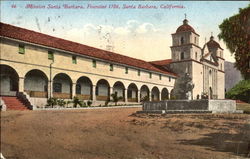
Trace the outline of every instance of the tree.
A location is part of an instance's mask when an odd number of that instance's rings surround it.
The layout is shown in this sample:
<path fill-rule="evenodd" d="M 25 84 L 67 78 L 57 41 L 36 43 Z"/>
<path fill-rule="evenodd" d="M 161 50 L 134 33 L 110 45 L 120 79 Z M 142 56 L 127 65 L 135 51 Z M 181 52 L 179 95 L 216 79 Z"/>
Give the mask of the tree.
<path fill-rule="evenodd" d="M 250 80 L 242 80 L 226 93 L 226 98 L 233 99 L 237 100 L 236 99 L 246 102 L 250 103 Z"/>
<path fill-rule="evenodd" d="M 248 7 L 241 9 L 240 7 L 239 12 L 239 13 L 235 15 L 224 20 L 219 26 L 221 33 L 217 36 L 225 42 L 227 47 L 230 51 L 235 57 L 236 63 L 235 61 L 235 66 L 241 73 L 245 79 L 250 79 L 250 26 L 250 5 L 249 3 Z"/>

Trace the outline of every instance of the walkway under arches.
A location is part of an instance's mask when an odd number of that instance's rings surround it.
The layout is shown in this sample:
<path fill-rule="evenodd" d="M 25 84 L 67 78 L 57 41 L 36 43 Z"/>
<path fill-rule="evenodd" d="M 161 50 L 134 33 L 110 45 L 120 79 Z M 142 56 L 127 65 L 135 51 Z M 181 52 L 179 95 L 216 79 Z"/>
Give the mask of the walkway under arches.
<path fill-rule="evenodd" d="M 48 96 L 48 79 L 45 73 L 40 70 L 34 69 L 35 70 L 30 70 L 30 71 L 26 73 L 24 80 L 24 91 L 32 97 L 47 98 Z"/>

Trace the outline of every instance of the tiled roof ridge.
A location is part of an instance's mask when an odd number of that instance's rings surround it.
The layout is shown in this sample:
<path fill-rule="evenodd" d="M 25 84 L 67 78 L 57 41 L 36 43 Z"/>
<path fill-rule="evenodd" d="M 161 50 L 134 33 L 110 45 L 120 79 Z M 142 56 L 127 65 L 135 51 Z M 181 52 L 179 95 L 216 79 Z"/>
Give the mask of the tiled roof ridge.
<path fill-rule="evenodd" d="M 147 70 L 161 73 L 176 76 L 176 74 L 168 71 L 166 70 L 164 71 L 154 66 L 149 62 L 124 55 L 104 50 L 90 46 L 64 39 L 56 37 L 46 34 L 23 28 L 0 22 L 0 35 L 3 36 L 12 38 L 25 41 L 32 43 L 50 47 L 59 49 L 72 52 L 83 55 L 97 58 L 105 60 L 112 62 L 116 62 L 122 64 L 129 65 L 133 67 L 141 68 Z M 36 34 L 36 36 L 41 36 L 43 38 L 48 38 L 52 39 L 54 43 L 50 43 L 42 41 L 41 40 L 39 44 L 39 40 L 35 41 L 31 41 L 32 37 L 33 36 L 28 36 L 28 39 L 26 36 L 26 39 L 18 37 L 19 36 L 14 33 L 4 32 L 3 27 L 7 27 L 7 29 L 12 29 L 16 31 L 17 32 L 16 30 L 30 33 L 31 34 Z M 57 42 L 62 42 L 69 43 L 78 47 L 80 47 L 78 51 L 76 51 L 72 48 L 64 48 L 67 46 L 62 46 Z M 103 57 L 100 56 L 103 55 Z M 129 61 L 124 61 L 127 60 Z"/>
<path fill-rule="evenodd" d="M 148 62 L 155 65 L 163 65 L 170 64 L 172 61 L 172 59 L 164 59 L 164 60 L 150 61 Z"/>

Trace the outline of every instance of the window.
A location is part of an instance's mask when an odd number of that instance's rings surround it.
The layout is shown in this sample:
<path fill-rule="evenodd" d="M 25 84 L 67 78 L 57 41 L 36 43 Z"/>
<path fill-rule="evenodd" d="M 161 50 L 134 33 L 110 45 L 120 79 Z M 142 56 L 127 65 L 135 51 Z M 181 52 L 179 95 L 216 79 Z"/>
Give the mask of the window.
<path fill-rule="evenodd" d="M 195 54 L 195 58 L 197 61 L 198 56 L 196 51 Z"/>
<path fill-rule="evenodd" d="M 24 54 L 25 52 L 25 46 L 21 44 L 19 44 L 19 52 L 20 54 Z"/>
<path fill-rule="evenodd" d="M 48 51 L 48 59 L 50 60 L 54 60 L 54 53 L 52 51 Z"/>
<path fill-rule="evenodd" d="M 184 52 L 181 52 L 181 60 L 184 59 Z"/>
<path fill-rule="evenodd" d="M 128 74 L 128 67 L 125 68 L 125 73 Z"/>
<path fill-rule="evenodd" d="M 221 71 L 222 69 L 222 63 L 221 65 Z"/>
<path fill-rule="evenodd" d="M 92 60 L 92 65 L 95 69 L 96 67 L 96 60 Z"/>
<path fill-rule="evenodd" d="M 72 56 L 72 62 L 73 64 L 77 64 L 77 61 L 76 56 Z"/>
<path fill-rule="evenodd" d="M 185 38 L 181 37 L 181 44 L 184 44 L 184 39 Z"/>
<path fill-rule="evenodd" d="M 138 70 L 138 76 L 140 76 L 140 70 Z"/>
<path fill-rule="evenodd" d="M 149 73 L 149 77 L 152 78 L 152 73 Z"/>
<path fill-rule="evenodd" d="M 60 83 L 53 83 L 53 92 L 60 92 L 58 93 L 62 92 L 62 84 Z"/>
<path fill-rule="evenodd" d="M 169 82 L 171 82 L 171 77 L 169 77 Z"/>
<path fill-rule="evenodd" d="M 162 75 L 159 75 L 159 79 L 162 80 Z"/>
<path fill-rule="evenodd" d="M 113 71 L 113 64 L 110 64 L 110 71 Z"/>
<path fill-rule="evenodd" d="M 197 44 L 197 38 L 195 36 L 194 41 L 194 43 Z"/>

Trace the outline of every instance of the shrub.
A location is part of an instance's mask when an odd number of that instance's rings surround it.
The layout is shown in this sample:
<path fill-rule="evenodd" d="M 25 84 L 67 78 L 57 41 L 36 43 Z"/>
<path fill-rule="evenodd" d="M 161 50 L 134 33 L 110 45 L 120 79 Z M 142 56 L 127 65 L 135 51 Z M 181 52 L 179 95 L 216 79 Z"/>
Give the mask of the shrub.
<path fill-rule="evenodd" d="M 80 101 L 80 107 L 87 107 L 86 103 L 82 101 Z"/>
<path fill-rule="evenodd" d="M 108 104 L 110 101 L 110 99 L 107 99 L 105 102 L 105 106 L 108 106 Z"/>
<path fill-rule="evenodd" d="M 73 107 L 76 108 L 78 106 L 76 105 L 82 106 L 84 104 L 82 102 L 78 97 L 74 96 L 73 99 L 72 103 L 73 101 Z"/>
<path fill-rule="evenodd" d="M 91 106 L 92 105 L 92 101 L 87 101 L 87 106 Z"/>
<path fill-rule="evenodd" d="M 112 100 L 115 104 L 116 106 L 118 102 L 118 101 L 123 99 L 124 98 L 120 96 L 119 98 L 117 92 L 113 93 L 115 94 L 111 94 L 113 100 Z"/>
<path fill-rule="evenodd" d="M 65 99 L 57 99 L 57 103 L 59 106 L 63 106 L 64 107 L 66 103 L 67 102 L 63 100 Z"/>
<path fill-rule="evenodd" d="M 54 105 L 57 105 L 57 98 L 52 98 L 54 97 L 50 98 L 47 100 L 47 106 L 52 106 L 52 109 Z"/>
<path fill-rule="evenodd" d="M 226 98 L 237 100 L 239 100 L 250 103 L 250 80 L 242 80 L 231 89 L 227 92 L 226 93 Z"/>

